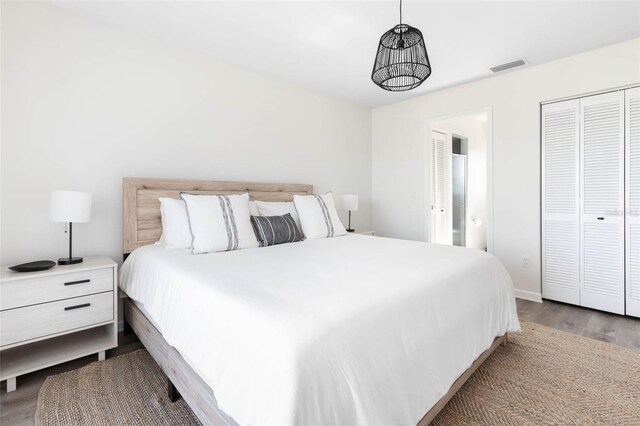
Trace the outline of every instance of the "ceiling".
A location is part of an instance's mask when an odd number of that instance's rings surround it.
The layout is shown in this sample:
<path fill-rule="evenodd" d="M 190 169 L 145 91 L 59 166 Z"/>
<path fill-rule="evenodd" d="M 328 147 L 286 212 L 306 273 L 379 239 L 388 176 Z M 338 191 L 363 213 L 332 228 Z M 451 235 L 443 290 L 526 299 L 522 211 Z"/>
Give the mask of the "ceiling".
<path fill-rule="evenodd" d="M 408 92 L 393 93 L 382 90 L 371 82 L 370 76 L 378 41 L 382 33 L 398 23 L 398 3 L 394 1 L 96 1 L 71 1 L 51 0 L 54 4 L 165 42 L 210 54 L 221 60 L 236 64 L 369 107 L 380 106 L 462 83 L 490 76 L 489 67 L 523 58 L 534 65 L 640 36 L 640 1 L 404 1 L 402 21 L 420 29 L 424 35 L 433 70 L 431 77 L 418 88 Z"/>

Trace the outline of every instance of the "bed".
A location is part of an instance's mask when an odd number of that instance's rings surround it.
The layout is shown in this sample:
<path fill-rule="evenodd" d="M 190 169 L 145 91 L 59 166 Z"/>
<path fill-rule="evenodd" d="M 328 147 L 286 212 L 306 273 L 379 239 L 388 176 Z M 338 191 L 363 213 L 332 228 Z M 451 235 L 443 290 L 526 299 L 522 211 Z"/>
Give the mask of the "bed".
<path fill-rule="evenodd" d="M 286 185 L 124 178 L 124 253 L 129 255 L 121 270 L 119 285 L 126 295 L 125 318 L 169 379 L 203 424 L 428 424 L 469 377 L 499 344 L 505 344 L 507 333 L 520 331 L 511 281 L 504 267 L 489 253 L 469 249 L 359 235 L 354 235 L 197 256 L 186 250 L 168 250 L 153 244 L 161 234 L 158 196 L 178 197 L 180 191 L 214 194 L 250 193 L 251 199 L 287 201 L 295 194 L 313 193 L 310 185 Z"/>

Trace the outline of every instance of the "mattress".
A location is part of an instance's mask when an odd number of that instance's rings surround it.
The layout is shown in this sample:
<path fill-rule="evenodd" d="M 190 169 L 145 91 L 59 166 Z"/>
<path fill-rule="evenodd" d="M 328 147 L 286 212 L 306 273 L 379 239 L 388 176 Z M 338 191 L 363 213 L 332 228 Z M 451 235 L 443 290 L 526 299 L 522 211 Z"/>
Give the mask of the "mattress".
<path fill-rule="evenodd" d="M 496 336 L 520 331 L 511 279 L 499 261 L 490 254 L 472 249 L 359 235 L 348 236 L 204 255 L 191 255 L 188 250 L 167 250 L 154 244 L 134 250 L 120 270 L 120 288 L 137 302 L 166 339 L 213 390 L 220 408 L 240 424 L 295 425 L 416 424 L 433 405 L 446 394 L 452 384 L 493 341 Z"/>

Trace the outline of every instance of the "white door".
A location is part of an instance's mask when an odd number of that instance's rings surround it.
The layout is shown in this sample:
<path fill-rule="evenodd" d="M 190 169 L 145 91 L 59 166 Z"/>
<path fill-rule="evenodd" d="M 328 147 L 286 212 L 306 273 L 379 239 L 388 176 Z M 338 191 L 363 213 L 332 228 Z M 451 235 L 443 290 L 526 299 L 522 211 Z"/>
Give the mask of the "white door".
<path fill-rule="evenodd" d="M 581 136 L 580 157 L 582 207 L 580 220 L 581 234 L 581 268 L 580 305 L 592 308 L 621 314 L 625 312 L 624 264 L 624 92 L 620 91 L 580 99 L 580 132 Z"/>
<path fill-rule="evenodd" d="M 542 141 L 543 145 L 542 160 L 543 169 L 542 202 L 543 207 L 542 238 L 543 245 L 542 274 L 543 283 L 542 290 L 544 298 L 575 304 L 580 304 L 579 291 L 579 162 L 579 99 L 561 102 L 542 106 Z"/>
<path fill-rule="evenodd" d="M 626 200 L 626 314 L 640 317 L 640 88 L 626 90 L 625 104 L 626 116 L 626 141 L 625 145 L 626 155 L 626 174 L 625 178 Z"/>
<path fill-rule="evenodd" d="M 432 130 L 431 137 L 431 234 L 430 241 L 435 243 L 446 244 L 452 244 L 451 197 L 451 136 L 441 132 Z"/>

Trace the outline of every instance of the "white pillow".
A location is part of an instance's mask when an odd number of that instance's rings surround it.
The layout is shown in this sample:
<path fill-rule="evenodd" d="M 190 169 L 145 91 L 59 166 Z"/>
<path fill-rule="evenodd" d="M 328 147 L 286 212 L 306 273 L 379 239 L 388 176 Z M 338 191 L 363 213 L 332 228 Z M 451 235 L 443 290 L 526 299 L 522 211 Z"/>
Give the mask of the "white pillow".
<path fill-rule="evenodd" d="M 181 197 L 185 201 L 193 240 L 192 245 L 192 253 L 196 254 L 225 251 L 248 248 L 258 247 L 259 244 L 250 221 L 249 206 L 249 194 L 233 195 L 197 195 L 182 193 Z"/>
<path fill-rule="evenodd" d="M 251 216 L 258 216 L 260 215 L 256 201 L 249 201 L 249 211 Z"/>
<path fill-rule="evenodd" d="M 291 215 L 298 229 L 302 229 L 300 219 L 297 211 L 295 206 L 293 202 L 275 202 L 255 201 L 256 206 L 260 216 L 282 216 L 288 213 Z"/>
<path fill-rule="evenodd" d="M 298 213 L 305 238 L 314 239 L 340 236 L 348 233 L 340 221 L 334 203 L 332 194 L 330 193 L 319 195 L 294 195 L 294 203 Z"/>
<path fill-rule="evenodd" d="M 160 208 L 162 225 L 162 234 L 160 238 L 159 243 L 168 249 L 182 249 L 191 248 L 192 240 L 185 203 L 183 200 L 179 199 L 161 197 L 159 200 L 161 204 Z"/>

